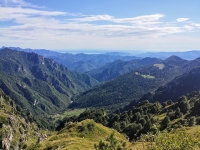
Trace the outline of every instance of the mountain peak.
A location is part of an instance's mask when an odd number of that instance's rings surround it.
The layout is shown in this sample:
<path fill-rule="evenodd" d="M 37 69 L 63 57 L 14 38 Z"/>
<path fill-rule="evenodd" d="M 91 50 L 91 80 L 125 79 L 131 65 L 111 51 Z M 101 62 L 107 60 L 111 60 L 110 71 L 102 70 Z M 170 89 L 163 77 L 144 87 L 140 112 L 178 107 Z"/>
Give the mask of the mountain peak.
<path fill-rule="evenodd" d="M 173 55 L 163 61 L 164 63 L 176 65 L 181 65 L 182 63 L 182 65 L 188 62 L 188 60 L 183 59 L 175 55 Z"/>
<path fill-rule="evenodd" d="M 169 57 L 165 60 L 185 60 L 175 55 L 173 55 Z"/>

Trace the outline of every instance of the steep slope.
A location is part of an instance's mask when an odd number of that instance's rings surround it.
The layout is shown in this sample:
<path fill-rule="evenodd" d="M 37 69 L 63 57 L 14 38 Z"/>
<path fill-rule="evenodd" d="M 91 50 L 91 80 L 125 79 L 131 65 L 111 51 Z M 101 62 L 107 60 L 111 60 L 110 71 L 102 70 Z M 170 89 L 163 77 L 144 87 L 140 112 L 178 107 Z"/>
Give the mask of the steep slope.
<path fill-rule="evenodd" d="M 177 76 L 182 74 L 183 73 L 188 71 L 188 70 L 184 65 L 188 64 L 188 61 L 175 56 L 173 56 L 159 63 L 155 64 L 145 67 L 136 69 L 133 71 L 127 74 L 121 76 L 115 79 L 83 93 L 76 97 L 74 97 L 74 101 L 76 101 L 70 106 L 81 107 L 110 107 L 110 109 L 117 109 L 116 105 L 119 104 L 126 102 L 129 102 L 135 99 L 139 99 L 142 95 L 150 91 L 152 91 L 156 89 L 160 86 L 165 84 L 170 81 Z M 189 70 L 192 66 L 188 66 Z"/>
<path fill-rule="evenodd" d="M 27 49 L 23 49 L 16 47 L 10 47 L 10 49 L 21 51 L 29 52 L 33 52 L 43 56 L 47 58 L 49 58 L 53 59 L 57 62 L 64 65 L 70 69 L 79 72 L 84 72 L 99 68 L 100 67 L 101 67 L 107 63 L 112 62 L 119 59 L 124 60 L 130 60 L 138 58 L 139 57 L 131 56 L 125 56 L 115 55 L 97 54 L 85 54 L 81 53 L 77 54 L 64 53 L 60 53 L 46 50 L 42 50 L 38 49 L 37 50 Z"/>
<path fill-rule="evenodd" d="M 39 129 L 37 125 L 32 117 L 30 113 L 27 115 L 17 106 L 16 106 L 14 102 L 11 98 L 4 94 L 2 90 L 0 88 L 0 149 L 2 148 L 6 150 L 13 149 L 25 149 L 25 148 L 33 143 L 36 143 L 40 135 Z"/>
<path fill-rule="evenodd" d="M 41 117 L 47 116 L 49 114 L 56 113 L 66 108 L 71 102 L 71 97 L 75 94 L 82 92 L 98 84 L 99 82 L 85 74 L 80 74 L 69 70 L 62 65 L 60 65 L 53 60 L 44 58 L 38 54 L 32 53 L 21 52 L 8 49 L 0 50 L 0 86 L 6 94 L 10 96 L 13 100 L 23 108 L 31 111 L 35 115 Z"/>
<path fill-rule="evenodd" d="M 143 59 L 135 59 L 130 61 L 126 61 L 118 60 L 114 62 L 106 64 L 106 65 L 100 68 L 87 72 L 85 73 L 91 76 L 97 80 L 101 82 L 108 81 L 126 73 L 127 73 L 134 69 L 146 66 L 151 64 L 158 63 L 162 60 L 155 58 L 145 58 Z"/>
<path fill-rule="evenodd" d="M 147 99 L 151 101 L 158 101 L 162 102 L 163 101 L 170 100 L 174 101 L 178 99 L 181 95 L 187 95 L 187 94 L 192 92 L 193 91 L 199 91 L 200 89 L 200 67 L 193 69 L 190 72 L 175 78 L 175 79 L 170 82 L 164 86 L 160 87 L 153 93 L 149 93 L 145 95 L 141 98 L 141 101 Z"/>

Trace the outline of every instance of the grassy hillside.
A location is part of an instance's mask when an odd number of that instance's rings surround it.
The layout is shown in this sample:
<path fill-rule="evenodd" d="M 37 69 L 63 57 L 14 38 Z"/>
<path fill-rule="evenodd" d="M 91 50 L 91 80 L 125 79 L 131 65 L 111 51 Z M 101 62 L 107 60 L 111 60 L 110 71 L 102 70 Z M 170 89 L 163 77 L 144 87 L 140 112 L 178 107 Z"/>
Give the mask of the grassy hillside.
<path fill-rule="evenodd" d="M 130 147 L 131 144 L 129 143 L 123 135 L 112 129 L 103 126 L 103 125 L 96 123 L 92 120 L 86 120 L 76 123 L 69 122 L 63 129 L 58 132 L 59 133 L 54 134 L 45 141 L 40 144 L 32 145 L 29 149 L 45 150 L 50 149 L 55 149 L 66 150 L 70 149 L 71 150 L 75 150 L 79 149 L 81 150 L 85 149 L 90 150 L 94 150 L 94 144 L 98 144 L 100 140 L 106 141 L 107 138 L 112 134 L 114 134 L 115 139 L 120 142 L 122 141 L 126 143 L 126 145 Z"/>

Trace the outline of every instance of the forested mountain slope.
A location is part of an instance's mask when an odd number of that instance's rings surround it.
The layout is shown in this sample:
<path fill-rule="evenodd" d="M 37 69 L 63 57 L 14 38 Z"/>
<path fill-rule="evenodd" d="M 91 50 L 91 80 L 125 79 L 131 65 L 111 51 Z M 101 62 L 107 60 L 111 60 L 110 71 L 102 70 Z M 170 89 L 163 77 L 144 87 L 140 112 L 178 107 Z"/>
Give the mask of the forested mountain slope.
<path fill-rule="evenodd" d="M 64 66 L 57 63 L 51 59 L 47 59 L 37 54 L 33 53 L 29 53 L 11 50 L 9 49 L 5 49 L 0 51 L 0 86 L 6 94 L 10 96 L 14 101 L 24 109 L 31 111 L 35 115 L 39 117 L 43 116 L 44 117 L 50 114 L 59 112 L 67 107 L 71 102 L 71 97 L 75 94 L 85 91 L 98 84 L 98 81 L 85 74 L 81 74 L 69 70 Z"/>
<path fill-rule="evenodd" d="M 182 95 L 186 95 L 194 91 L 199 91 L 200 89 L 200 67 L 193 69 L 190 72 L 183 75 L 177 77 L 164 86 L 159 87 L 155 92 L 144 95 L 141 99 L 141 101 L 147 99 L 151 101 L 161 101 L 159 102 L 170 100 L 175 101 Z"/>
<path fill-rule="evenodd" d="M 161 59 L 153 58 L 147 58 L 149 57 L 142 59 L 136 59 L 128 61 L 126 61 L 118 60 L 107 64 L 100 68 L 86 72 L 86 73 L 94 78 L 99 81 L 102 82 L 108 81 L 117 77 L 124 74 L 128 73 L 134 69 L 146 66 L 151 64 L 158 63 L 162 60 Z"/>
<path fill-rule="evenodd" d="M 188 72 L 192 69 L 200 66 L 199 59 L 191 61 L 184 60 L 176 56 L 172 56 L 167 59 L 159 63 L 154 64 L 149 66 L 136 69 L 129 73 L 121 76 L 115 79 L 86 92 L 85 92 L 74 98 L 75 103 L 70 106 L 75 107 L 110 107 L 110 109 L 116 109 L 116 104 L 120 104 L 125 102 L 129 102 L 135 99 L 139 99 L 142 95 L 148 92 L 156 90 L 159 86 L 164 85 L 176 77 Z"/>

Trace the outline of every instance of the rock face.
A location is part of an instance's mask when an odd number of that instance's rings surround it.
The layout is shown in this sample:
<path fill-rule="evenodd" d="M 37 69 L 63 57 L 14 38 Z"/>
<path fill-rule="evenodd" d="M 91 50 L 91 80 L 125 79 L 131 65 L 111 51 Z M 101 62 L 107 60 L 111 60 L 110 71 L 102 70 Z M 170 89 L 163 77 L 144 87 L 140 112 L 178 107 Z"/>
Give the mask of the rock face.
<path fill-rule="evenodd" d="M 4 133 L 3 132 L 2 144 L 2 148 L 6 149 L 4 150 L 9 150 L 10 148 L 11 143 L 13 139 L 13 130 L 11 126 L 10 125 L 6 125 L 4 123 L 2 129 Z"/>
<path fill-rule="evenodd" d="M 47 135 L 45 134 L 43 134 L 39 137 L 38 142 L 38 143 L 42 143 L 43 141 L 47 139 Z"/>

